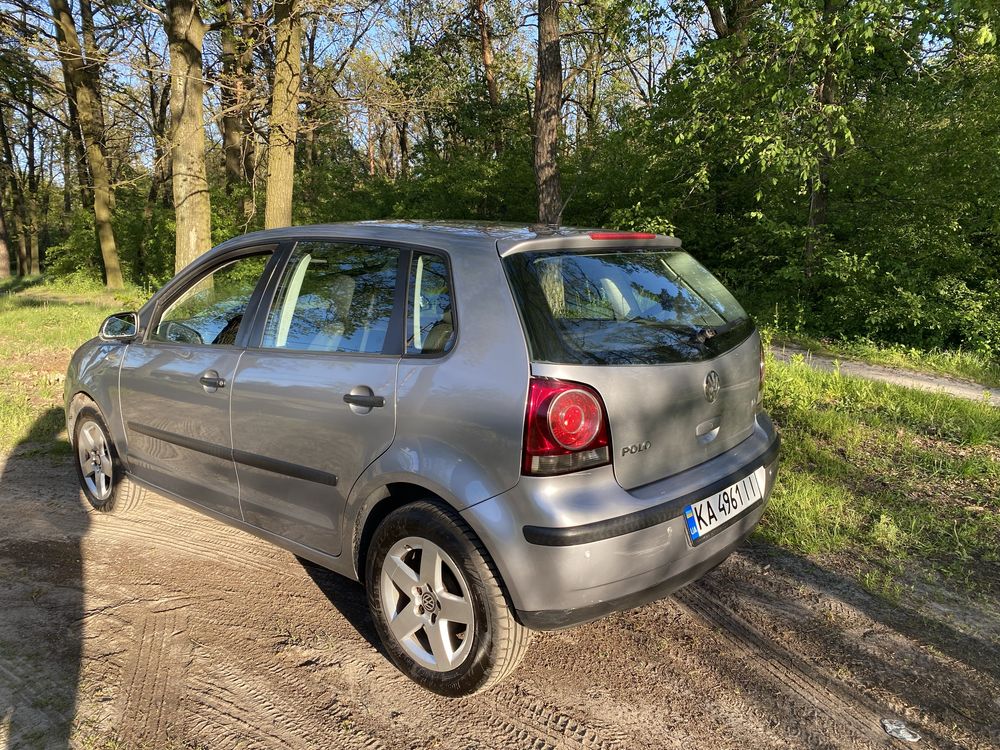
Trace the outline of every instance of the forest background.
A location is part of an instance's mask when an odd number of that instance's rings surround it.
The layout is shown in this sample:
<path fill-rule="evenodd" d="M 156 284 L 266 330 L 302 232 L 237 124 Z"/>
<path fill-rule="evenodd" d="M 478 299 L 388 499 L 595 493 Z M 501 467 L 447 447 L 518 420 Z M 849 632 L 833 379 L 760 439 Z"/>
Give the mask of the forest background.
<path fill-rule="evenodd" d="M 309 0 L 0 0 L 0 284 L 5 276 L 37 277 L 128 289 L 140 299 L 218 241 L 262 227 L 377 218 L 459 219 L 554 223 L 673 233 L 736 292 L 761 323 L 787 333 L 929 349 L 961 349 L 996 364 L 1000 354 L 1000 9 L 975 0 L 645 0 L 636 4 L 611 0 L 354 0 L 336 4 Z"/>

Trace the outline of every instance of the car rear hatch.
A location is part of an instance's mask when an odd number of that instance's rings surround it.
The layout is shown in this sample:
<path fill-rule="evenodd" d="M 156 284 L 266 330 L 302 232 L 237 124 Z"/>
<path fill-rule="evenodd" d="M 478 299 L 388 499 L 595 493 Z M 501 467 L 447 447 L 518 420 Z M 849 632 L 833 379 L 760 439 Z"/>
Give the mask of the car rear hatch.
<path fill-rule="evenodd" d="M 759 395 L 760 371 L 760 339 L 750 318 L 722 284 L 690 256 L 680 251 L 677 239 L 619 233 L 594 233 L 524 242 L 500 249 L 521 317 L 531 355 L 533 375 L 586 383 L 599 393 L 606 408 L 610 427 L 612 460 L 617 481 L 627 490 L 667 477 L 722 454 L 752 434 Z"/>

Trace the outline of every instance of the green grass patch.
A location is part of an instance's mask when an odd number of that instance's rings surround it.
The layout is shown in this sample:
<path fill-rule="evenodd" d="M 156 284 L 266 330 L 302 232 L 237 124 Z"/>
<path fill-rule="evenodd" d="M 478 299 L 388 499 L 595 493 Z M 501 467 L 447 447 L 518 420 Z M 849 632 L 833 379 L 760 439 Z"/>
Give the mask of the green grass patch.
<path fill-rule="evenodd" d="M 799 358 L 788 365 L 770 361 L 764 404 L 781 428 L 783 437 L 782 466 L 770 505 L 757 532 L 758 537 L 789 550 L 805 554 L 848 553 L 864 563 L 860 583 L 885 597 L 895 590 L 892 572 L 915 566 L 952 577 L 980 590 L 997 588 L 1000 569 L 1000 407 L 813 370 Z"/>
<path fill-rule="evenodd" d="M 30 451 L 57 452 L 69 450 L 63 432 L 62 402 L 64 377 L 71 353 L 82 343 L 95 336 L 102 320 L 108 315 L 127 306 L 124 299 L 92 285 L 48 284 L 39 277 L 6 281 L 0 285 L 0 450 L 7 451 L 22 443 Z"/>
<path fill-rule="evenodd" d="M 982 353 L 964 350 L 944 350 L 940 349 L 924 350 L 901 345 L 881 344 L 868 340 L 850 340 L 816 339 L 804 335 L 775 330 L 769 332 L 773 343 L 779 346 L 783 344 L 793 345 L 819 355 L 857 360 L 873 364 L 936 375 L 944 375 L 973 381 L 989 387 L 1000 388 L 1000 361 Z"/>

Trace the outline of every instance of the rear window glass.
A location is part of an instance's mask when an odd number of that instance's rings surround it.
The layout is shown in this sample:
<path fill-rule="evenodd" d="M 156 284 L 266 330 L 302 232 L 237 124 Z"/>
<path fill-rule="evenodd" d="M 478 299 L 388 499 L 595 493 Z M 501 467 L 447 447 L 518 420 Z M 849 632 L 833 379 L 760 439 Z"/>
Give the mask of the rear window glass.
<path fill-rule="evenodd" d="M 753 330 L 753 323 L 736 300 L 715 277 L 689 255 L 678 251 L 616 251 L 588 253 L 519 253 L 504 260 L 520 310 L 533 360 L 567 364 L 653 364 L 702 360 L 714 357 L 744 341 Z"/>

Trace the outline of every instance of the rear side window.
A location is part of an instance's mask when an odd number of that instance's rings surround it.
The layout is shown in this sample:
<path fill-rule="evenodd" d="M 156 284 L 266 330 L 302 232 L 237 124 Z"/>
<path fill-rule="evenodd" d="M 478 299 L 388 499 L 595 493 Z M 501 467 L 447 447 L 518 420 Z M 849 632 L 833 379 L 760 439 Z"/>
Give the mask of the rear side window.
<path fill-rule="evenodd" d="M 300 242 L 296 246 L 289 261 L 268 317 L 261 346 L 268 348 L 307 351 L 347 353 L 381 353 L 385 344 L 392 311 L 400 250 L 394 248 L 327 242 Z"/>
<path fill-rule="evenodd" d="M 415 252 L 412 258 L 409 276 L 407 303 L 407 328 L 406 355 L 436 355 L 445 353 L 451 349 L 455 337 L 453 303 L 447 263 L 443 257 L 427 253 Z"/>
<path fill-rule="evenodd" d="M 753 330 L 753 323 L 736 300 L 715 277 L 685 252 L 664 250 L 612 251 L 588 253 L 519 253 L 504 260 L 525 327 L 533 360 L 566 364 L 654 364 L 710 359 L 744 341 Z"/>

